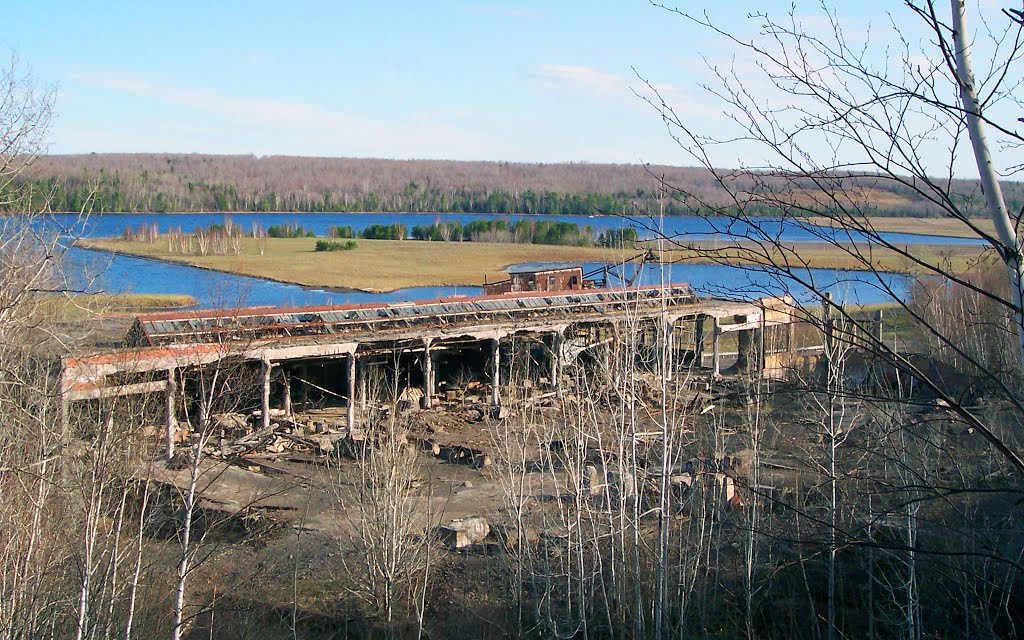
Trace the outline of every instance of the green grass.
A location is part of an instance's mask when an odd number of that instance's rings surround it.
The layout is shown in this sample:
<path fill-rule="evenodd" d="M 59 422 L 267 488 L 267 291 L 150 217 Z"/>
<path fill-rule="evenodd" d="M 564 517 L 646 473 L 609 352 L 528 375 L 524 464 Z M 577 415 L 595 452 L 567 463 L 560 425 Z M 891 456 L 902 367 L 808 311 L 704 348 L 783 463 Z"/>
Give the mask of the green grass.
<path fill-rule="evenodd" d="M 953 218 L 871 217 L 869 221 L 871 225 L 876 231 L 883 232 L 906 233 L 958 237 L 977 237 L 977 234 L 961 221 Z M 970 221 L 985 233 L 994 234 L 994 226 L 990 220 L 983 218 Z M 807 221 L 824 226 L 834 226 L 834 222 L 824 217 L 810 217 Z"/>
<path fill-rule="evenodd" d="M 214 256 L 181 255 L 168 252 L 166 240 L 153 243 L 108 239 L 81 241 L 80 246 L 187 264 L 200 267 L 310 286 L 385 291 L 414 286 L 475 285 L 506 279 L 504 269 L 511 264 L 536 261 L 614 261 L 635 255 L 638 251 L 580 247 L 496 243 L 375 240 L 360 240 L 354 249 L 338 252 L 315 252 L 317 238 L 269 238 L 262 256 L 254 239 L 246 238 L 240 255 Z"/>
<path fill-rule="evenodd" d="M 383 291 L 416 286 L 476 286 L 505 278 L 504 269 L 511 264 L 536 261 L 564 261 L 587 262 L 620 261 L 634 256 L 652 244 L 644 243 L 622 249 L 501 243 L 362 240 L 352 249 L 338 252 L 316 251 L 316 244 L 324 240 L 313 238 L 269 238 L 261 254 L 257 240 L 244 239 L 240 255 L 185 255 L 169 252 L 166 241 L 140 242 L 112 238 L 81 241 L 82 246 L 308 286 Z M 716 263 L 747 264 L 786 263 L 799 267 L 900 272 L 915 274 L 928 273 L 928 268 L 894 252 L 864 245 L 838 247 L 823 243 L 806 243 L 775 248 L 766 252 L 751 244 L 733 244 L 717 246 L 710 242 L 699 242 L 688 248 L 672 248 L 663 255 L 663 260 L 687 263 Z M 938 266 L 953 272 L 962 272 L 983 259 L 983 248 L 976 246 L 950 245 L 908 245 L 907 250 L 925 265 Z"/>
<path fill-rule="evenodd" d="M 852 244 L 837 246 L 827 243 L 797 243 L 767 248 L 751 243 L 718 243 L 706 241 L 692 243 L 693 247 L 674 250 L 669 254 L 682 262 L 726 262 L 732 264 L 789 265 L 796 269 L 801 267 L 863 271 L 872 270 L 920 275 L 929 273 L 936 267 L 955 273 L 960 273 L 989 258 L 984 247 L 965 245 L 935 245 L 929 244 L 905 245 L 905 250 L 913 259 L 891 250 L 865 244 Z"/>
<path fill-rule="evenodd" d="M 64 320 L 78 320 L 96 316 L 182 308 L 195 305 L 197 301 L 192 296 L 179 294 L 79 294 L 72 296 L 47 296 L 43 302 L 47 311 Z"/>

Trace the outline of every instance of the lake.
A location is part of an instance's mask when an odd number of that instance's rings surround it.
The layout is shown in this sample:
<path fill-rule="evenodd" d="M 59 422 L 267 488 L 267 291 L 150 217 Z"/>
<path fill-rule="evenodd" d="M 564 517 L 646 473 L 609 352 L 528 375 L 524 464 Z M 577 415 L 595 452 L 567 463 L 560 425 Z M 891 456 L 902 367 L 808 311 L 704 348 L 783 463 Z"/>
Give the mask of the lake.
<path fill-rule="evenodd" d="M 76 215 L 56 214 L 51 218 L 72 236 L 93 237 L 121 236 L 126 227 L 136 228 L 143 224 L 157 223 L 162 233 L 179 226 L 186 233 L 214 224 L 222 224 L 227 217 L 247 231 L 255 224 L 262 225 L 265 229 L 275 225 L 292 224 L 312 231 L 319 236 L 327 236 L 332 226 L 351 226 L 356 232 L 372 224 L 403 223 L 409 229 L 418 225 L 428 225 L 437 221 L 466 223 L 479 219 L 515 221 L 523 219 L 559 221 L 591 226 L 597 231 L 628 226 L 635 227 L 642 238 L 650 238 L 657 229 L 670 239 L 684 241 L 755 237 L 760 233 L 784 242 L 806 242 L 821 241 L 831 237 L 843 240 L 866 241 L 865 236 L 857 233 L 846 235 L 811 224 L 773 218 L 756 218 L 756 229 L 749 225 L 735 223 L 726 218 L 666 217 L 662 222 L 646 218 L 626 219 L 615 216 L 545 216 L 426 213 L 422 214 L 290 213 L 261 214 L 257 213 L 178 213 L 174 214 L 111 214 L 90 216 L 84 223 L 78 223 Z M 981 238 L 956 238 L 917 234 L 882 233 L 883 239 L 896 244 L 982 244 Z"/>
<path fill-rule="evenodd" d="M 149 260 L 72 248 L 67 252 L 71 270 L 79 279 L 76 285 L 93 291 L 149 293 L 184 293 L 197 298 L 200 307 L 289 306 L 423 300 L 455 295 L 479 295 L 479 287 L 419 287 L 377 294 L 311 288 Z M 749 299 L 769 295 L 789 294 L 802 301 L 814 300 L 804 283 L 832 293 L 837 300 L 853 304 L 879 303 L 907 296 L 910 288 L 910 278 L 890 273 L 880 277 L 861 272 L 824 269 L 806 270 L 797 275 L 801 283 L 766 272 L 724 265 L 679 265 L 644 265 L 639 283 L 688 282 L 702 295 Z M 409 227 L 439 221 L 467 223 L 475 219 L 504 219 L 513 221 L 530 217 L 464 214 L 197 214 L 181 214 L 136 214 L 94 215 L 81 224 L 74 215 L 55 215 L 52 220 L 67 234 L 88 237 L 118 236 L 127 228 L 156 222 L 162 233 L 177 226 L 187 233 L 200 226 L 223 223 L 226 217 L 247 230 L 257 223 L 265 227 L 284 224 L 295 224 L 323 236 L 334 226 L 350 226 L 357 231 L 371 224 L 400 222 Z M 758 233 L 769 234 L 784 242 L 820 241 L 834 232 L 811 225 L 769 218 L 757 219 L 757 229 L 731 224 L 724 218 L 666 218 L 660 228 L 667 237 L 683 240 L 706 240 L 750 237 Z M 532 218 L 591 225 L 598 230 L 632 225 L 645 237 L 651 237 L 652 221 L 633 221 L 611 216 L 548 216 Z M 890 233 L 883 236 L 892 243 L 978 244 L 980 239 Z M 634 267 L 628 264 L 623 278 L 631 279 Z M 592 263 L 585 268 L 596 269 L 602 265 Z"/>
<path fill-rule="evenodd" d="M 186 266 L 74 248 L 68 250 L 69 272 L 79 275 L 75 285 L 89 290 L 119 293 L 181 293 L 195 296 L 201 308 L 254 306 L 291 306 L 427 300 L 456 295 L 479 295 L 483 291 L 477 287 L 418 287 L 383 293 L 335 292 Z M 763 296 L 789 294 L 802 301 L 813 301 L 806 286 L 764 272 L 724 265 L 666 265 L 663 273 L 658 265 L 646 264 L 638 281 L 642 284 L 657 284 L 661 282 L 688 282 L 702 295 L 750 299 Z M 865 304 L 891 301 L 894 294 L 902 298 L 909 292 L 910 278 L 895 274 L 884 274 L 880 279 L 861 272 L 820 269 L 811 269 L 800 274 L 800 279 L 833 293 L 837 300 L 852 304 Z M 635 265 L 626 265 L 622 270 L 622 277 L 628 281 L 635 273 Z M 584 265 L 586 270 L 598 270 L 602 264 L 591 263 Z"/>

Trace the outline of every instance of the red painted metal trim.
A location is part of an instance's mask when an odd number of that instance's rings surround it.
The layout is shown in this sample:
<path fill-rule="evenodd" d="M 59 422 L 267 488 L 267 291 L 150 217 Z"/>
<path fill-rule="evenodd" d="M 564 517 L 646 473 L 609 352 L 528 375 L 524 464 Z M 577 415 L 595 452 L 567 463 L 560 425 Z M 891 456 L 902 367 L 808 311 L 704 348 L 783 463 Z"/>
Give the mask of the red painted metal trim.
<path fill-rule="evenodd" d="M 654 285 L 639 287 L 582 289 L 574 290 L 552 291 L 508 292 L 510 293 L 475 296 L 454 296 L 443 298 L 403 302 L 313 306 L 299 307 L 271 307 L 265 306 L 215 310 L 199 310 L 180 312 L 164 312 L 137 316 L 137 320 L 144 322 L 247 316 L 264 316 L 297 313 L 313 313 L 327 311 L 339 311 L 417 306 L 450 302 L 480 302 L 494 300 L 513 300 L 519 298 L 529 298 L 542 297 L 559 298 L 583 294 L 587 295 L 606 292 L 636 292 L 665 289 L 667 290 L 688 287 L 688 283 L 672 283 L 664 286 Z"/>

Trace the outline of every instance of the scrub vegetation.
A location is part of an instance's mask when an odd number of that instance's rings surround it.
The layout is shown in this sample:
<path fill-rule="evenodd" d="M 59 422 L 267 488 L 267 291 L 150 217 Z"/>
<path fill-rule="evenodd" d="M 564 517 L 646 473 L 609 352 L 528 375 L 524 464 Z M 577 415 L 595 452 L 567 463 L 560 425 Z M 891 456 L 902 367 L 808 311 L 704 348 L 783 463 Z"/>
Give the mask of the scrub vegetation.
<path fill-rule="evenodd" d="M 15 63 L 0 72 L 0 207 L 22 215 L 0 217 L 0 639 L 582 638 L 992 639 L 1024 636 L 1024 307 L 1024 247 L 1010 214 L 1020 210 L 1019 185 L 1008 185 L 1003 200 L 982 129 L 1006 145 L 1024 145 L 1016 120 L 988 107 L 1001 102 L 1020 106 L 1024 11 L 992 11 L 981 29 L 968 30 L 962 1 L 909 0 L 903 7 L 925 27 L 919 41 L 882 24 L 888 54 L 878 69 L 836 13 L 819 17 L 829 27 L 809 33 L 801 16 L 755 16 L 757 39 L 726 39 L 755 60 L 756 86 L 722 70 L 714 94 L 744 131 L 742 142 L 770 152 L 770 169 L 664 173 L 664 182 L 635 191 L 642 169 L 560 164 L 561 186 L 534 165 L 124 155 L 93 184 L 83 173 L 50 182 L 60 161 L 95 167 L 111 157 L 40 158 L 54 99 Z M 405 210 L 484 198 L 488 208 L 539 206 L 538 192 L 570 193 L 620 193 L 624 209 L 654 192 L 678 211 L 707 216 L 724 232 L 719 243 L 661 237 L 662 259 L 731 263 L 808 287 L 818 299 L 806 306 L 780 298 L 674 316 L 692 302 L 649 297 L 643 313 L 625 303 L 607 318 L 562 316 L 544 327 L 531 307 L 513 311 L 491 299 L 485 328 L 457 319 L 433 335 L 418 332 L 429 320 L 404 306 L 349 316 L 373 339 L 356 345 L 315 311 L 264 311 L 245 318 L 213 311 L 204 321 L 183 311 L 167 335 L 176 342 L 144 352 L 161 366 L 135 369 L 143 327 L 116 341 L 97 338 L 89 322 L 67 322 L 64 301 L 83 309 L 109 300 L 79 297 L 63 271 L 64 244 L 34 224 L 47 208 L 201 208 L 221 197 L 233 208 L 336 206 Z M 499 279 L 506 264 L 530 261 L 609 261 L 648 247 L 610 248 L 480 242 L 410 242 L 393 227 L 341 254 L 322 253 L 298 228 L 273 237 L 225 226 L 160 236 L 152 227 L 88 246 L 316 285 L 390 287 L 458 282 L 467 273 Z M 895 211 L 942 215 L 986 238 L 988 249 L 903 245 L 872 232 L 883 200 Z M 884 288 L 888 269 L 913 278 L 910 296 L 884 308 L 849 308 L 813 287 L 806 266 L 850 266 Z M 793 221 L 815 215 L 870 242 L 789 245 L 755 223 L 767 211 Z M 684 154 L 706 163 L 711 140 L 660 101 L 652 101 Z M 964 153 L 977 157 L 984 195 L 973 182 L 932 178 L 921 158 L 940 160 L 947 176 Z M 990 45 L 986 78 L 972 76 L 967 36 Z M 737 28 L 676 10 L 672 16 L 724 37 Z M 415 172 L 425 166 L 462 174 L 453 184 Z M 859 161 L 817 155 L 821 139 Z M 285 179 L 322 174 L 301 193 Z M 927 142 L 940 138 L 950 155 L 938 159 Z M 726 237 L 729 228 L 749 229 L 741 240 Z"/>

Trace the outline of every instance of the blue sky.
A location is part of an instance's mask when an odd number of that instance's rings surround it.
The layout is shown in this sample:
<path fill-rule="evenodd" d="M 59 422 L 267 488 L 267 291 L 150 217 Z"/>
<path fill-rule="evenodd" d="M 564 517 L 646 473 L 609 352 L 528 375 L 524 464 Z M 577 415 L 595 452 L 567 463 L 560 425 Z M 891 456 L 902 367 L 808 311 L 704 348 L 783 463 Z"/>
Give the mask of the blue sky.
<path fill-rule="evenodd" d="M 57 120 L 53 126 L 51 152 L 198 152 L 526 161 L 647 162 L 693 164 L 670 140 L 657 113 L 632 92 L 646 92 L 636 73 L 648 78 L 693 126 L 706 131 L 726 126 L 721 109 L 697 85 L 708 76 L 700 56 L 717 63 L 732 59 L 726 42 L 651 4 L 637 0 L 518 2 L 300 2 L 77 2 L 11 0 L 5 11 L 5 28 L 0 45 L 16 52 L 42 82 L 58 85 Z M 706 3 L 717 18 L 739 26 L 741 35 L 758 25 L 741 20 L 751 7 L 783 14 L 790 3 L 769 1 L 754 3 Z M 851 25 L 885 18 L 884 8 L 900 4 L 873 0 L 839 3 Z"/>

